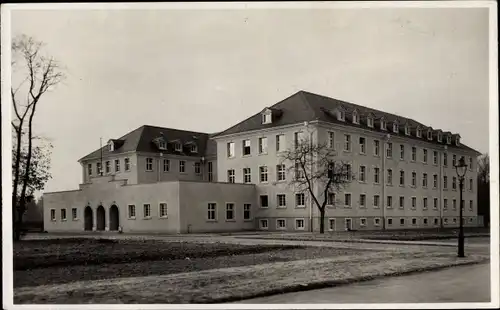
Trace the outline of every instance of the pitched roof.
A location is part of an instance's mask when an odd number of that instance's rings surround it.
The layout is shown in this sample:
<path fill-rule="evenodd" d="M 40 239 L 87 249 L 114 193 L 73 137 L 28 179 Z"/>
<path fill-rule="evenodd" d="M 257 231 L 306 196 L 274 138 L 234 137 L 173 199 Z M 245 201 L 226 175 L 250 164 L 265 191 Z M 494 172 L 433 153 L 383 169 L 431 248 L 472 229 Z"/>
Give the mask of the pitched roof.
<path fill-rule="evenodd" d="M 209 138 L 209 134 L 205 133 L 195 132 L 176 129 L 152 126 L 148 125 L 144 125 L 136 129 L 117 139 L 110 139 L 113 140 L 124 140 L 123 145 L 122 145 L 114 151 L 109 151 L 107 146 L 102 146 L 102 153 L 103 157 L 111 155 L 134 151 L 137 152 L 145 152 L 173 154 L 188 156 L 205 156 L 209 147 L 206 147 L 213 142 L 208 142 Z M 177 140 L 183 145 L 192 141 L 196 143 L 198 149 L 198 153 L 183 152 L 176 152 L 169 148 L 161 151 L 157 148 L 153 141 L 156 138 L 161 136 L 165 137 L 166 141 L 172 141 Z M 78 161 L 84 161 L 89 159 L 100 158 L 101 154 L 101 147 L 93 152 L 83 157 Z M 209 155 L 213 155 L 214 151 L 214 146 L 210 146 Z"/>
<path fill-rule="evenodd" d="M 378 127 L 371 128 L 366 126 L 364 119 L 367 115 L 373 114 L 376 126 L 382 117 L 389 124 L 397 120 L 402 125 L 408 124 L 413 132 L 418 127 L 424 130 L 432 127 L 425 125 L 410 118 L 400 116 L 332 98 L 304 91 L 300 91 L 270 107 L 270 109 L 276 109 L 281 111 L 281 115 L 271 123 L 267 124 L 262 124 L 261 119 L 261 112 L 254 115 L 220 133 L 216 134 L 215 137 L 262 129 L 287 125 L 316 120 L 332 123 L 337 123 L 349 126 L 359 127 L 363 125 L 364 129 L 395 134 L 391 130 L 383 131 Z M 343 109 L 346 113 L 345 117 L 346 121 L 340 121 L 330 113 L 338 109 Z M 357 111 L 361 119 L 360 125 L 351 123 L 353 111 Z M 458 147 L 452 144 L 447 146 L 450 148 L 458 148 L 476 152 L 479 156 L 479 152 L 463 144 Z M 427 141 L 424 134 L 420 139 L 413 135 L 409 136 L 404 135 L 404 130 L 400 130 L 399 134 L 403 135 L 406 138 Z M 431 143 L 438 143 L 435 140 Z"/>

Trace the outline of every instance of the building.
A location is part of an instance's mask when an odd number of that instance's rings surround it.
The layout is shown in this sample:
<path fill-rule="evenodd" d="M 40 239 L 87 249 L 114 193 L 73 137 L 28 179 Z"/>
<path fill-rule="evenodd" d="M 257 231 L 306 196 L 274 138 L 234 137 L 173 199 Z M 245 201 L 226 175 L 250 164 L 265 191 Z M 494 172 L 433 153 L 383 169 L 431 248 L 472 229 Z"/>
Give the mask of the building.
<path fill-rule="evenodd" d="M 337 153 L 336 157 L 347 162 L 358 176 L 345 191 L 334 193 L 335 197 L 327 207 L 325 228 L 332 231 L 350 229 L 361 230 L 454 227 L 459 225 L 459 190 L 454 164 L 464 155 L 469 166 L 464 186 L 464 225 L 469 226 L 482 225 L 482 219 L 477 214 L 477 152 L 461 143 L 459 134 L 444 131 L 424 125 L 414 120 L 304 91 L 300 91 L 278 103 L 217 134 L 196 133 L 157 127 L 144 126 L 118 139 L 109 141 L 107 146 L 80 159 L 84 181 L 79 190 L 45 194 L 45 226 L 48 231 L 114 230 L 182 233 L 241 230 L 285 230 L 289 231 L 319 229 L 319 214 L 307 192 L 297 192 L 286 182 L 294 177 L 287 168 L 295 163 L 284 162 L 280 156 L 281 152 L 294 146 L 299 137 L 308 137 L 315 143 L 325 143 Z M 321 189 L 314 187 L 315 196 L 320 196 Z M 66 214 L 71 208 L 71 218 Z"/>

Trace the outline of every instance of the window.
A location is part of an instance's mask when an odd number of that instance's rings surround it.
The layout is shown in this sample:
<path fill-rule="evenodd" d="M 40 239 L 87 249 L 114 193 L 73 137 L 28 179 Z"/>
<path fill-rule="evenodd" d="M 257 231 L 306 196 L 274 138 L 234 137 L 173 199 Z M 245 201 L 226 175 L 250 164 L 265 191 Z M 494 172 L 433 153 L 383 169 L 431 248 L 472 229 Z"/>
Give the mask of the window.
<path fill-rule="evenodd" d="M 77 208 L 72 208 L 72 220 L 77 220 Z"/>
<path fill-rule="evenodd" d="M 108 145 L 108 149 L 110 152 L 114 151 L 114 143 L 111 141 Z"/>
<path fill-rule="evenodd" d="M 300 230 L 304 230 L 304 219 L 296 219 L 295 222 L 295 229 Z"/>
<path fill-rule="evenodd" d="M 416 197 L 412 197 L 412 209 L 416 209 L 417 205 L 417 202 Z"/>
<path fill-rule="evenodd" d="M 163 162 L 163 172 L 169 172 L 170 168 L 170 160 L 166 159 L 164 159 Z"/>
<path fill-rule="evenodd" d="M 427 138 L 428 140 L 432 140 L 432 132 L 430 129 L 427 133 Z"/>
<path fill-rule="evenodd" d="M 440 132 L 438 132 L 437 136 L 437 140 L 438 142 L 442 142 L 442 136 Z"/>
<path fill-rule="evenodd" d="M 373 128 L 373 118 L 369 116 L 367 119 L 367 126 L 371 128 Z"/>
<path fill-rule="evenodd" d="M 227 157 L 230 158 L 234 157 L 235 155 L 235 144 L 234 142 L 231 142 L 227 143 Z"/>
<path fill-rule="evenodd" d="M 426 210 L 428 209 L 428 199 L 429 198 L 425 197 L 423 199 L 423 209 Z"/>
<path fill-rule="evenodd" d="M 366 218 L 361 218 L 360 221 L 360 226 L 364 227 L 365 225 L 366 227 Z"/>
<path fill-rule="evenodd" d="M 387 183 L 388 185 L 392 185 L 392 169 L 388 169 L 387 172 Z"/>
<path fill-rule="evenodd" d="M 350 151 L 351 149 L 351 136 L 347 134 L 345 134 L 344 151 Z"/>
<path fill-rule="evenodd" d="M 400 147 L 400 160 L 404 160 L 405 150 L 405 146 L 401 144 Z"/>
<path fill-rule="evenodd" d="M 271 123 L 271 114 L 267 113 L 263 113 L 265 114 L 262 114 L 262 124 L 267 124 Z"/>
<path fill-rule="evenodd" d="M 297 161 L 295 164 L 295 178 L 297 179 L 301 179 L 305 177 L 304 171 L 302 167 L 301 168 L 301 164 Z"/>
<path fill-rule="evenodd" d="M 303 193 L 298 193 L 295 195 L 296 203 L 296 207 L 305 207 L 305 194 Z"/>
<path fill-rule="evenodd" d="M 412 162 L 416 161 L 417 153 L 417 149 L 416 147 L 412 147 L 412 152 L 411 161 L 414 161 Z"/>
<path fill-rule="evenodd" d="M 259 139 L 259 154 L 267 154 L 268 150 L 267 138 L 266 137 L 262 137 L 260 138 Z"/>
<path fill-rule="evenodd" d="M 150 204 L 144 204 L 143 207 L 143 217 L 146 218 L 150 218 L 151 216 L 151 208 Z"/>
<path fill-rule="evenodd" d="M 244 204 L 244 220 L 251 220 L 251 204 Z"/>
<path fill-rule="evenodd" d="M 268 167 L 266 166 L 261 166 L 260 168 L 259 166 L 260 176 L 260 182 L 263 183 L 267 183 L 268 181 Z"/>
<path fill-rule="evenodd" d="M 284 194 L 277 194 L 277 207 L 280 208 L 286 208 L 286 195 Z"/>
<path fill-rule="evenodd" d="M 328 228 L 329 228 L 330 231 L 334 231 L 335 229 L 335 219 L 330 218 L 328 222 L 329 224 Z"/>
<path fill-rule="evenodd" d="M 423 173 L 422 185 L 424 188 L 427 187 L 427 182 L 428 184 L 427 179 L 427 173 Z"/>
<path fill-rule="evenodd" d="M 341 121 L 344 121 L 345 119 L 345 115 L 344 111 L 340 111 L 340 109 L 337 113 L 337 119 Z"/>
<path fill-rule="evenodd" d="M 382 117 L 380 124 L 380 129 L 382 130 L 386 130 L 386 122 Z"/>
<path fill-rule="evenodd" d="M 359 199 L 359 204 L 360 208 L 365 208 L 366 206 L 366 195 L 364 194 L 360 194 Z"/>
<path fill-rule="evenodd" d="M 162 218 L 166 218 L 167 216 L 167 204 L 165 203 L 160 203 L 159 206 L 159 217 Z"/>
<path fill-rule="evenodd" d="M 185 161 L 181 161 L 183 160 L 179 161 L 179 171 L 180 173 L 184 173 L 185 171 Z"/>
<path fill-rule="evenodd" d="M 105 171 L 106 173 L 110 173 L 111 171 L 111 163 L 110 161 L 106 161 L 105 164 Z"/>
<path fill-rule="evenodd" d="M 457 179 L 458 178 L 454 177 L 452 179 L 452 189 L 455 190 L 456 190 L 457 186 Z"/>
<path fill-rule="evenodd" d="M 412 172 L 412 181 L 411 185 L 414 187 L 416 187 L 417 181 L 417 176 L 416 172 Z"/>
<path fill-rule="evenodd" d="M 447 135 L 447 144 L 451 144 L 451 136 L 449 135 Z"/>
<path fill-rule="evenodd" d="M 66 221 L 67 220 L 66 209 L 61 209 L 61 219 L 62 221 Z"/>
<path fill-rule="evenodd" d="M 281 134 L 280 135 L 276 135 L 276 150 L 277 152 L 281 152 L 285 150 L 285 135 Z"/>
<path fill-rule="evenodd" d="M 190 152 L 193 153 L 197 153 L 197 145 L 193 144 L 191 144 L 190 148 Z"/>
<path fill-rule="evenodd" d="M 243 140 L 243 148 L 242 153 L 243 151 L 243 156 L 246 156 L 251 155 L 251 141 L 249 140 Z"/>
<path fill-rule="evenodd" d="M 448 208 L 448 199 L 446 198 L 444 198 L 443 203 L 443 210 L 447 210 Z"/>
<path fill-rule="evenodd" d="M 365 182 L 366 180 L 365 173 L 366 175 L 366 167 L 364 166 L 360 166 L 359 173 L 359 181 L 361 182 Z"/>
<path fill-rule="evenodd" d="M 416 135 L 418 138 L 421 138 L 422 134 L 422 129 L 421 128 L 417 128 Z"/>
<path fill-rule="evenodd" d="M 452 158 L 452 166 L 455 167 L 456 165 L 456 155 L 453 155 Z"/>
<path fill-rule="evenodd" d="M 452 221 L 455 225 L 457 221 L 456 218 L 453 218 Z"/>
<path fill-rule="evenodd" d="M 174 147 L 175 151 L 180 152 L 182 149 L 182 147 L 180 143 L 178 142 L 176 142 Z"/>
<path fill-rule="evenodd" d="M 201 174 L 201 164 L 199 162 L 195 162 L 195 168 L 194 166 L 195 170 L 195 174 Z"/>
<path fill-rule="evenodd" d="M 387 208 L 392 208 L 392 196 L 387 196 Z"/>
<path fill-rule="evenodd" d="M 416 225 L 417 223 L 417 219 L 416 218 L 412 218 L 412 225 Z"/>
<path fill-rule="evenodd" d="M 423 218 L 423 223 L 424 225 L 428 225 L 428 219 L 427 218 Z"/>
<path fill-rule="evenodd" d="M 351 194 L 347 193 L 345 194 L 345 198 L 344 202 L 345 206 L 351 206 Z"/>
<path fill-rule="evenodd" d="M 433 188 L 436 189 L 438 185 L 438 178 L 437 174 L 434 174 L 433 177 Z"/>
<path fill-rule="evenodd" d="M 405 173 L 402 169 L 400 172 L 400 186 L 404 186 L 405 184 Z"/>
<path fill-rule="evenodd" d="M 386 157 L 388 158 L 392 158 L 392 143 L 387 143 Z"/>
<path fill-rule="evenodd" d="M 377 167 L 375 167 L 374 170 L 374 183 L 379 184 L 379 179 L 380 169 Z"/>
<path fill-rule="evenodd" d="M 214 203 L 208 203 L 208 208 L 207 219 L 210 220 L 215 221 L 216 219 L 216 204 Z"/>
<path fill-rule="evenodd" d="M 469 159 L 469 169 L 472 170 L 473 168 L 473 159 L 471 156 Z"/>
<path fill-rule="evenodd" d="M 472 211 L 473 211 L 473 200 L 470 200 L 469 203 L 469 210 Z"/>
<path fill-rule="evenodd" d="M 409 136 L 410 134 L 410 127 L 407 125 L 405 125 L 405 134 Z"/>
<path fill-rule="evenodd" d="M 88 175 L 91 176 L 92 176 L 92 164 L 89 163 L 87 166 L 88 168 Z"/>
<path fill-rule="evenodd" d="M 167 148 L 167 145 L 165 141 L 160 141 L 159 144 L 159 149 L 164 150 Z"/>
<path fill-rule="evenodd" d="M 473 191 L 473 179 L 471 179 L 473 178 L 469 179 L 469 190 L 472 191 Z"/>
<path fill-rule="evenodd" d="M 446 189 L 447 189 L 448 185 L 448 178 L 447 176 L 443 176 L 443 188 Z"/>
<path fill-rule="evenodd" d="M 404 209 L 404 196 L 400 196 L 399 199 L 399 207 L 400 209 Z"/>
<path fill-rule="evenodd" d="M 208 181 L 211 182 L 213 181 L 213 164 L 212 162 L 208 162 Z"/>
<path fill-rule="evenodd" d="M 243 173 L 244 183 L 251 183 L 251 169 L 249 168 L 243 168 Z"/>
<path fill-rule="evenodd" d="M 234 220 L 234 203 L 227 203 L 226 206 L 226 220 Z"/>
<path fill-rule="evenodd" d="M 286 220 L 284 219 L 277 219 L 276 222 L 276 228 L 278 229 L 282 229 L 280 230 L 286 229 Z"/>
<path fill-rule="evenodd" d="M 452 203 L 453 209 L 454 210 L 458 209 L 457 208 L 456 199 L 453 199 Z"/>
<path fill-rule="evenodd" d="M 399 125 L 395 123 L 394 125 L 393 123 L 393 131 L 394 133 L 398 133 L 399 131 Z"/>
<path fill-rule="evenodd" d="M 374 195 L 373 204 L 374 208 L 379 208 L 380 204 L 380 196 L 378 195 Z"/>
<path fill-rule="evenodd" d="M 228 181 L 228 183 L 235 183 L 235 173 L 234 169 L 231 169 L 227 171 Z"/>
<path fill-rule="evenodd" d="M 423 163 L 427 163 L 427 149 L 423 149 Z"/>
<path fill-rule="evenodd" d="M 266 219 L 262 219 L 258 222 L 260 223 L 260 228 L 263 229 L 268 229 L 268 220 Z"/>
<path fill-rule="evenodd" d="M 436 209 L 434 210 L 438 209 L 438 200 L 437 198 L 433 198 L 433 209 Z"/>
<path fill-rule="evenodd" d="M 379 156 L 380 152 L 379 153 L 380 149 L 380 141 L 378 140 L 374 140 L 374 154 L 375 156 Z"/>
<path fill-rule="evenodd" d="M 133 219 L 135 219 L 136 215 L 136 209 L 135 205 L 128 205 L 128 218 Z"/>
<path fill-rule="evenodd" d="M 124 161 L 124 167 L 125 171 L 130 171 L 130 160 L 129 158 L 125 158 Z"/>
<path fill-rule="evenodd" d="M 387 221 L 389 226 L 391 226 L 393 223 L 392 218 L 388 218 Z"/>
<path fill-rule="evenodd" d="M 263 208 L 267 208 L 269 206 L 268 201 L 268 196 L 266 195 L 260 195 L 260 207 Z"/>
<path fill-rule="evenodd" d="M 153 171 L 153 158 L 146 158 L 146 171 Z"/>
<path fill-rule="evenodd" d="M 405 225 L 405 219 L 403 218 L 400 219 L 400 224 L 401 226 Z"/>
<path fill-rule="evenodd" d="M 447 153 L 443 153 L 443 164 L 446 168 L 448 166 L 447 157 Z"/>
<path fill-rule="evenodd" d="M 374 221 L 374 225 L 376 226 L 380 226 L 380 218 L 375 218 Z"/>
<path fill-rule="evenodd" d="M 302 138 L 302 132 L 295 132 L 294 135 L 294 146 L 296 150 L 299 146 L 300 141 Z"/>
<path fill-rule="evenodd" d="M 332 149 L 336 148 L 335 147 L 335 133 L 333 132 L 328 132 L 328 147 Z"/>
<path fill-rule="evenodd" d="M 436 165 L 438 164 L 438 153 L 437 151 L 433 151 L 433 164 Z"/>
<path fill-rule="evenodd" d="M 359 119 L 358 114 L 355 110 L 352 114 L 352 122 L 356 124 L 359 124 Z"/>
<path fill-rule="evenodd" d="M 285 165 L 283 164 L 279 164 L 281 165 L 277 165 L 277 181 L 284 181 L 286 178 L 286 174 Z"/>
<path fill-rule="evenodd" d="M 360 137 L 359 140 L 360 152 L 361 154 L 365 154 L 366 152 L 366 139 L 364 137 Z"/>
<path fill-rule="evenodd" d="M 327 201 L 327 205 L 332 206 L 336 205 L 335 204 L 336 197 L 335 193 L 332 192 L 328 192 Z"/>

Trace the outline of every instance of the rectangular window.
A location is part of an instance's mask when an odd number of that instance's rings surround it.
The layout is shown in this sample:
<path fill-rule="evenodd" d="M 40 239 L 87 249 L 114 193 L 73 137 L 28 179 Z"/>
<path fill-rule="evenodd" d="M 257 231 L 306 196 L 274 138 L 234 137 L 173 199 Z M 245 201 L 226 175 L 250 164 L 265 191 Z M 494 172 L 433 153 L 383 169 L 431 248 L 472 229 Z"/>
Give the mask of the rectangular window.
<path fill-rule="evenodd" d="M 335 147 L 335 133 L 333 132 L 328 132 L 328 147 L 332 149 L 336 148 Z"/>
<path fill-rule="evenodd" d="M 286 208 L 286 195 L 284 194 L 277 194 L 277 207 L 280 208 Z"/>
<path fill-rule="evenodd" d="M 427 149 L 423 149 L 423 163 L 427 163 Z"/>
<path fill-rule="evenodd" d="M 412 147 L 412 152 L 411 161 L 414 161 L 412 162 L 416 161 L 417 153 L 417 149 L 416 147 Z"/>
<path fill-rule="evenodd" d="M 453 155 L 452 158 L 452 166 L 455 167 L 456 165 L 456 155 Z"/>
<path fill-rule="evenodd" d="M 435 174 L 433 176 L 433 188 L 436 189 L 438 185 L 438 176 L 439 175 Z"/>
<path fill-rule="evenodd" d="M 163 162 L 163 172 L 169 172 L 170 168 L 170 160 L 168 159 L 164 159 Z"/>
<path fill-rule="evenodd" d="M 388 142 L 387 144 L 386 155 L 387 158 L 392 158 L 392 143 Z"/>
<path fill-rule="evenodd" d="M 263 219 L 261 220 L 260 221 L 260 228 L 263 229 L 268 229 L 268 221 L 267 219 Z"/>
<path fill-rule="evenodd" d="M 406 219 L 402 218 L 400 220 L 400 225 L 403 226 L 405 225 L 405 220 Z"/>
<path fill-rule="evenodd" d="M 374 154 L 375 156 L 379 156 L 380 152 L 380 141 L 378 140 L 374 140 Z"/>
<path fill-rule="evenodd" d="M 268 146 L 267 139 L 266 137 L 263 137 L 259 138 L 259 154 L 267 154 L 268 150 Z"/>
<path fill-rule="evenodd" d="M 251 168 L 243 168 L 243 173 L 244 183 L 251 183 Z"/>
<path fill-rule="evenodd" d="M 471 179 L 473 178 L 469 179 L 469 191 L 473 191 L 473 179 Z"/>
<path fill-rule="evenodd" d="M 363 154 L 367 153 L 366 152 L 366 139 L 364 137 L 360 137 L 359 140 L 360 153 Z"/>
<path fill-rule="evenodd" d="M 329 222 L 329 229 L 330 231 L 334 231 L 335 229 L 335 219 L 329 219 L 328 224 Z"/>
<path fill-rule="evenodd" d="M 160 218 L 166 218 L 167 216 L 167 204 L 165 203 L 160 203 L 159 206 L 159 214 Z"/>
<path fill-rule="evenodd" d="M 234 169 L 231 169 L 227 171 L 228 181 L 228 183 L 235 183 L 235 173 Z"/>
<path fill-rule="evenodd" d="M 349 206 L 350 208 L 351 204 L 351 194 L 347 193 L 345 195 L 345 200 L 344 202 L 345 206 Z"/>
<path fill-rule="evenodd" d="M 405 150 L 405 146 L 401 144 L 400 147 L 400 160 L 404 160 Z"/>
<path fill-rule="evenodd" d="M 304 230 L 304 219 L 296 219 L 295 222 L 295 228 L 298 230 Z"/>
<path fill-rule="evenodd" d="M 181 161 L 183 160 L 179 161 L 179 171 L 180 173 L 184 173 L 185 171 L 185 161 Z"/>
<path fill-rule="evenodd" d="M 393 223 L 392 218 L 388 218 L 387 222 L 390 227 Z"/>
<path fill-rule="evenodd" d="M 260 182 L 263 183 L 267 183 L 268 181 L 268 167 L 266 166 L 261 166 L 260 168 L 259 166 L 260 176 Z"/>
<path fill-rule="evenodd" d="M 416 209 L 417 205 L 417 202 L 416 197 L 412 197 L 412 209 Z"/>
<path fill-rule="evenodd" d="M 284 164 L 279 164 L 281 165 L 277 165 L 277 181 L 285 181 L 286 177 L 286 173 L 285 166 Z"/>
<path fill-rule="evenodd" d="M 143 217 L 146 218 L 150 218 L 151 216 L 151 208 L 150 204 L 144 204 L 143 207 Z"/>
<path fill-rule="evenodd" d="M 374 221 L 374 226 L 380 226 L 380 218 L 375 218 Z"/>
<path fill-rule="evenodd" d="M 243 140 L 242 149 L 243 156 L 251 155 L 251 141 L 249 140 Z"/>
<path fill-rule="evenodd" d="M 343 135 L 345 136 L 344 147 L 344 151 L 350 151 L 351 149 L 351 136 L 347 134 Z"/>
<path fill-rule="evenodd" d="M 443 153 L 443 164 L 446 168 L 448 166 L 447 159 L 447 153 Z"/>
<path fill-rule="evenodd" d="M 427 173 L 423 173 L 422 185 L 424 188 L 427 187 L 427 182 L 428 184 L 427 179 Z"/>
<path fill-rule="evenodd" d="M 96 162 L 96 167 L 97 173 L 98 175 L 102 175 L 102 169 L 101 164 L 99 161 L 97 164 Z"/>
<path fill-rule="evenodd" d="M 304 170 L 301 165 L 297 160 L 295 163 L 295 178 L 297 179 L 301 179 L 305 177 Z"/>
<path fill-rule="evenodd" d="M 128 218 L 135 219 L 136 215 L 136 210 L 135 205 L 128 205 Z"/>
<path fill-rule="evenodd" d="M 66 221 L 67 218 L 66 213 L 66 209 L 61 209 L 61 219 L 62 221 Z"/>
<path fill-rule="evenodd" d="M 472 211 L 473 211 L 473 200 L 470 200 L 469 203 L 469 210 Z"/>
<path fill-rule="evenodd" d="M 285 149 L 285 135 L 281 134 L 280 135 L 276 135 L 276 151 L 279 152 L 283 152 Z"/>
<path fill-rule="evenodd" d="M 433 164 L 436 165 L 438 164 L 438 153 L 437 151 L 433 151 Z"/>
<path fill-rule="evenodd" d="M 403 186 L 405 185 L 405 173 L 402 169 L 400 172 L 400 185 Z"/>
<path fill-rule="evenodd" d="M 457 179 L 458 178 L 454 177 L 452 179 L 452 189 L 455 190 L 457 189 Z"/>
<path fill-rule="evenodd" d="M 153 171 L 153 158 L 146 158 L 146 171 Z"/>
<path fill-rule="evenodd" d="M 208 162 L 208 181 L 211 182 L 213 181 L 213 162 Z"/>
<path fill-rule="evenodd" d="M 416 172 L 412 172 L 412 186 L 415 187 L 416 187 L 417 181 L 417 176 Z"/>
<path fill-rule="evenodd" d="M 129 158 L 125 158 L 124 161 L 124 167 L 125 171 L 130 171 L 130 160 Z"/>
<path fill-rule="evenodd" d="M 214 203 L 208 203 L 208 207 L 207 211 L 208 211 L 207 215 L 207 219 L 210 220 L 215 221 L 216 219 L 216 204 Z"/>
<path fill-rule="evenodd" d="M 72 208 L 72 220 L 77 220 L 77 208 Z"/>
<path fill-rule="evenodd" d="M 364 227 L 365 225 L 366 227 L 366 218 L 361 218 L 360 221 L 360 226 Z"/>
<path fill-rule="evenodd" d="M 234 142 L 231 142 L 227 143 L 227 157 L 230 158 L 234 157 L 235 155 L 235 144 Z"/>
<path fill-rule="evenodd" d="M 87 166 L 88 170 L 88 175 L 91 176 L 92 176 L 92 164 L 88 164 Z"/>
<path fill-rule="evenodd" d="M 400 196 L 399 199 L 399 207 L 400 209 L 404 209 L 404 196 Z"/>
<path fill-rule="evenodd" d="M 448 188 L 448 178 L 447 176 L 443 176 L 443 188 L 446 189 Z"/>
<path fill-rule="evenodd" d="M 106 173 L 110 173 L 111 171 L 111 165 L 110 161 L 106 161 L 105 164 L 105 171 Z"/>
<path fill-rule="evenodd" d="M 115 159 L 115 172 L 120 172 L 120 161 L 119 159 Z"/>
<path fill-rule="evenodd" d="M 438 209 L 438 200 L 437 198 L 433 198 L 433 209 L 436 209 L 434 210 Z"/>
<path fill-rule="evenodd" d="M 298 149 L 302 133 L 300 132 L 295 132 L 294 135 L 294 148 L 297 149 Z"/>
<path fill-rule="evenodd" d="M 423 209 L 426 210 L 428 209 L 428 198 L 424 197 L 423 200 Z"/>
<path fill-rule="evenodd" d="M 296 207 L 305 207 L 305 194 L 303 193 L 298 193 L 295 195 L 296 201 Z"/>
<path fill-rule="evenodd" d="M 379 184 L 379 180 L 380 170 L 378 167 L 375 167 L 374 170 L 374 183 Z"/>
<path fill-rule="evenodd" d="M 195 174 L 201 174 L 201 164 L 197 162 L 195 162 L 195 168 L 194 166 L 195 170 Z"/>
<path fill-rule="evenodd" d="M 387 208 L 392 208 L 392 196 L 387 196 Z"/>
<path fill-rule="evenodd" d="M 268 196 L 266 195 L 260 195 L 260 204 L 261 208 L 267 208 L 269 206 L 268 201 Z"/>
<path fill-rule="evenodd" d="M 227 203 L 226 206 L 226 220 L 234 220 L 234 204 L 232 203 Z"/>
<path fill-rule="evenodd" d="M 251 220 L 251 204 L 244 204 L 244 220 Z"/>
<path fill-rule="evenodd" d="M 444 198 L 443 203 L 443 210 L 447 210 L 448 208 L 448 199 Z"/>
<path fill-rule="evenodd" d="M 416 218 L 412 218 L 412 225 L 416 225 L 417 223 L 417 219 Z"/>
<path fill-rule="evenodd" d="M 359 173 L 359 181 L 361 182 L 365 182 L 366 180 L 366 167 L 364 166 L 360 166 Z"/>
<path fill-rule="evenodd" d="M 469 159 L 469 169 L 472 170 L 473 168 L 473 159 L 471 156 Z"/>
<path fill-rule="evenodd" d="M 453 208 L 453 210 L 456 210 L 457 208 L 456 198 L 455 200 L 454 198 L 452 202 Z"/>
<path fill-rule="evenodd" d="M 380 204 L 380 196 L 378 195 L 374 195 L 374 197 L 373 204 L 374 208 L 379 208 Z"/>
<path fill-rule="evenodd" d="M 426 218 L 423 219 L 423 224 L 426 225 L 428 225 L 428 219 Z"/>
<path fill-rule="evenodd" d="M 387 183 L 388 185 L 392 185 L 392 171 L 393 170 L 389 169 L 387 171 Z"/>
<path fill-rule="evenodd" d="M 360 194 L 359 199 L 359 204 L 361 208 L 365 208 L 366 206 L 366 195 L 364 194 Z"/>
<path fill-rule="evenodd" d="M 279 229 L 286 229 L 286 220 L 284 219 L 277 219 L 276 222 L 276 228 Z"/>

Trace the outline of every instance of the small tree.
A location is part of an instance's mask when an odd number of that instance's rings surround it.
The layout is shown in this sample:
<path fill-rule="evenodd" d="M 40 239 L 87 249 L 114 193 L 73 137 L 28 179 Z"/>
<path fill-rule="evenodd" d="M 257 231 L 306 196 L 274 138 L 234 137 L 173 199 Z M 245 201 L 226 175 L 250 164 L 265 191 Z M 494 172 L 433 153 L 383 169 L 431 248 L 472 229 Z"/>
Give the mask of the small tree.
<path fill-rule="evenodd" d="M 478 207 L 478 214 L 483 215 L 485 227 L 489 223 L 490 219 L 490 162 L 488 154 L 484 154 L 478 158 L 478 173 L 477 177 L 478 187 L 477 195 Z"/>
<path fill-rule="evenodd" d="M 287 170 L 288 174 L 295 176 L 288 181 L 288 186 L 294 188 L 295 190 L 308 192 L 312 200 L 317 207 L 320 213 L 320 233 L 324 233 L 326 206 L 330 203 L 335 204 L 336 200 L 330 201 L 333 193 L 336 198 L 336 194 L 349 185 L 355 179 L 349 164 L 344 161 L 336 159 L 337 153 L 325 143 L 316 143 L 307 138 L 298 140 L 294 147 L 286 150 L 280 155 L 283 163 L 289 163 Z M 317 190 L 317 195 L 314 190 Z"/>

